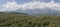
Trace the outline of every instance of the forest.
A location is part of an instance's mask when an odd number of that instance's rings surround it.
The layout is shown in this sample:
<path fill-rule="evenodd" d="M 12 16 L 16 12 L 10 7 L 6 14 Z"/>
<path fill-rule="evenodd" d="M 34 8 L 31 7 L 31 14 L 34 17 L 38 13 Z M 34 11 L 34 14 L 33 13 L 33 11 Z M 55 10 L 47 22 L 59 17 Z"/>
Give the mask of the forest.
<path fill-rule="evenodd" d="M 39 16 L 35 16 L 24 14 L 23 13 L 19 14 L 15 13 L 17 14 L 11 13 L 6 13 L 0 12 L 0 27 L 60 27 L 60 16 L 50 15 L 45 15 Z"/>

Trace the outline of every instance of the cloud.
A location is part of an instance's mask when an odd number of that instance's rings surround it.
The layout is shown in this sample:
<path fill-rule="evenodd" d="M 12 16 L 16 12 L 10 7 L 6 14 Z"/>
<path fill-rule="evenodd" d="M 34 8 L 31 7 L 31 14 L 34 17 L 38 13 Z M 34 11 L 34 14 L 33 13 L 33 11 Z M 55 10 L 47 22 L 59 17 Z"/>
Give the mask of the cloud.
<path fill-rule="evenodd" d="M 37 8 L 42 9 L 49 8 L 53 10 L 60 10 L 60 3 L 56 3 L 55 1 L 47 2 L 49 3 L 39 1 L 35 1 L 22 4 L 17 4 L 17 2 L 13 1 L 15 2 L 6 2 L 6 4 L 3 4 L 1 9 L 4 10 L 16 10 L 20 9 L 24 10 L 29 9 L 36 9 Z"/>

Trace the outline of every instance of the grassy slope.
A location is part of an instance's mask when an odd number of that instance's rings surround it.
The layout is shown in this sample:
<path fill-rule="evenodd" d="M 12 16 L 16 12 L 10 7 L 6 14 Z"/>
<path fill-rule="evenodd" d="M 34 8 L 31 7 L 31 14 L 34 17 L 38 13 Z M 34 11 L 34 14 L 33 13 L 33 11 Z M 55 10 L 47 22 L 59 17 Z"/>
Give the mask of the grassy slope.
<path fill-rule="evenodd" d="M 23 14 L 14 14 L 4 13 L 0 13 L 0 27 L 60 27 L 59 24 L 60 24 L 59 20 L 60 22 L 60 16 L 51 16 L 53 15 L 49 16 L 36 16 L 36 17 Z"/>

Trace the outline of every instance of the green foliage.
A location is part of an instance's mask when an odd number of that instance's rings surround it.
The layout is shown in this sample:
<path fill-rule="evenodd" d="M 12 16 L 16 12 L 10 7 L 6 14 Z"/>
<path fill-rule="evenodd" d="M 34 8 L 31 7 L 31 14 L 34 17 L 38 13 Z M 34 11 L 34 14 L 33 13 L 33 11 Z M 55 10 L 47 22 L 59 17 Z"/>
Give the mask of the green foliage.
<path fill-rule="evenodd" d="M 6 13 L 2 14 L 1 12 L 0 17 L 0 27 L 60 27 L 60 16 L 55 16 L 51 15 L 47 16 L 32 16 L 21 14 L 8 14 Z"/>

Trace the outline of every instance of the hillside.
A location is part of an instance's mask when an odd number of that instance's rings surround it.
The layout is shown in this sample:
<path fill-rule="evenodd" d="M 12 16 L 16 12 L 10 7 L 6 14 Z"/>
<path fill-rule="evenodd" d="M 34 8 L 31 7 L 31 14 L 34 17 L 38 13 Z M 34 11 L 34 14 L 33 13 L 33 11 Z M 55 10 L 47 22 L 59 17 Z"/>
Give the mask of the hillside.
<path fill-rule="evenodd" d="M 60 16 L 52 16 L 54 15 L 46 16 L 31 16 L 23 14 L 14 14 L 4 13 L 0 12 L 0 27 L 60 27 L 59 23 L 60 25 Z"/>

